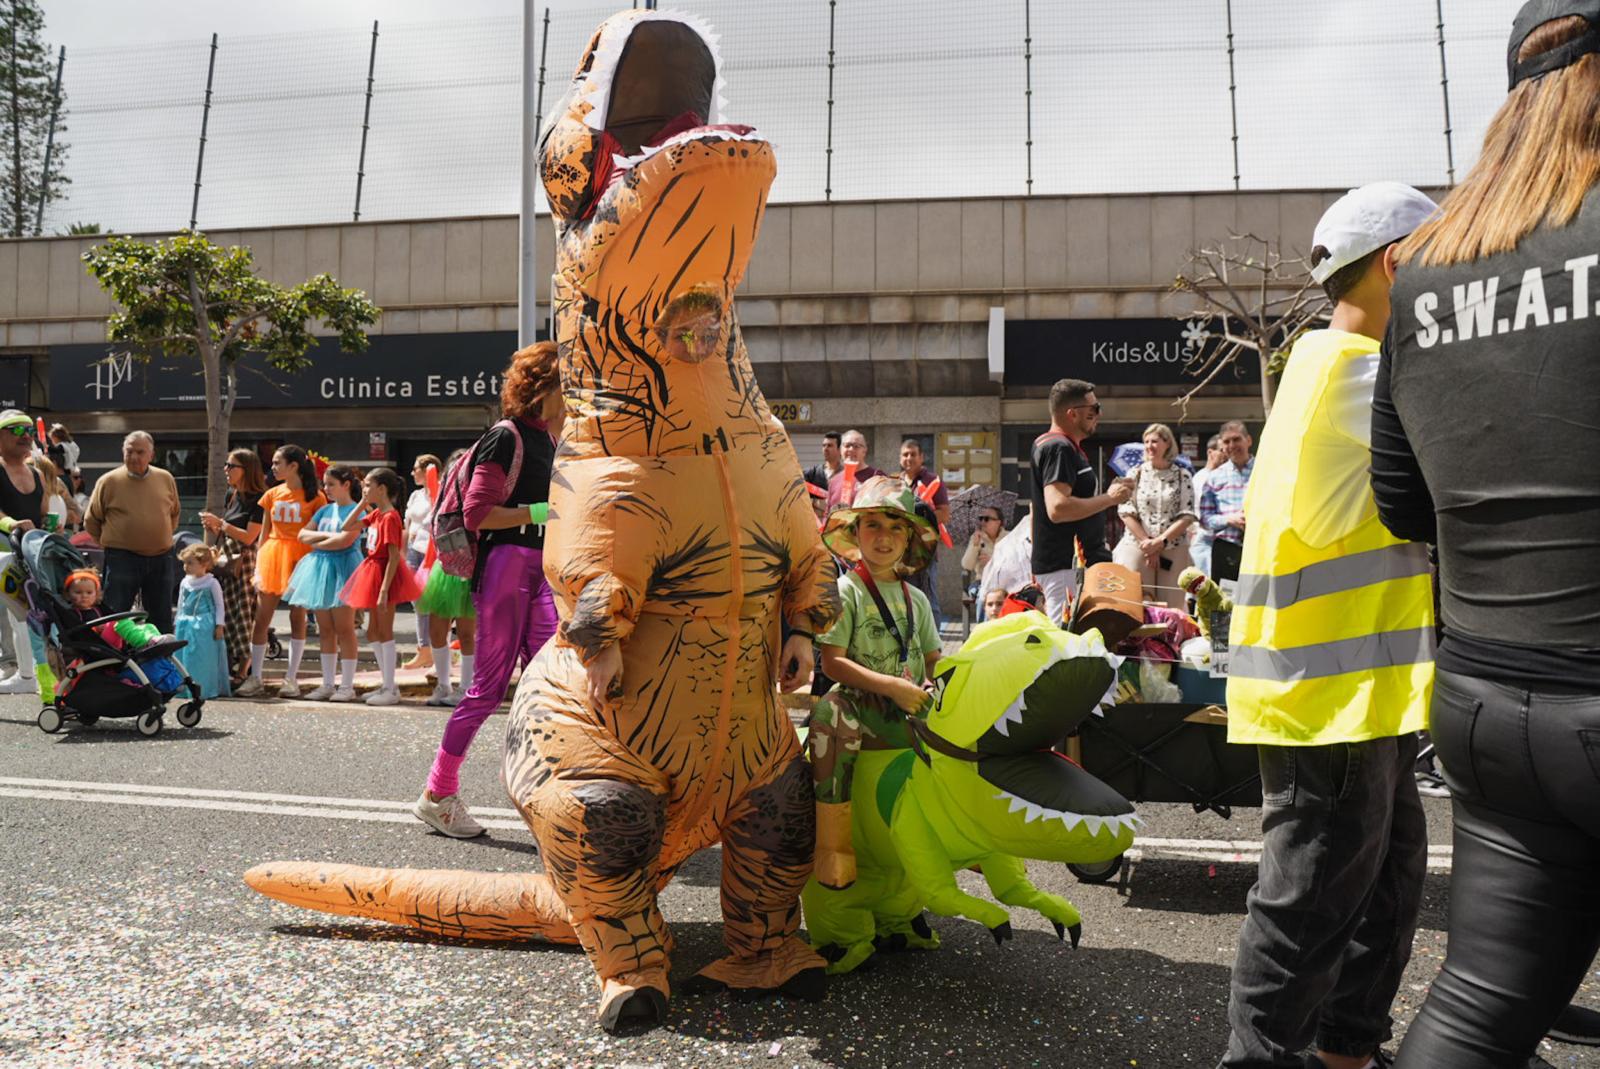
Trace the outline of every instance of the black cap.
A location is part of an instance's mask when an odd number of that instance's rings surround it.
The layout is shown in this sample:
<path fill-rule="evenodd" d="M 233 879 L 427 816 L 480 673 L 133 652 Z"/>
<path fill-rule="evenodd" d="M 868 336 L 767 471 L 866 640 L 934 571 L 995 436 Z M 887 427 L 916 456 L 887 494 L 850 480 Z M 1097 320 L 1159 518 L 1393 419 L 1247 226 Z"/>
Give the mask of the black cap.
<path fill-rule="evenodd" d="M 1530 0 L 1519 11 L 1514 21 L 1507 56 L 1509 80 L 1508 91 L 1522 82 L 1568 66 L 1587 54 L 1600 52 L 1600 0 Z M 1525 40 L 1534 29 L 1550 21 L 1571 16 L 1580 16 L 1589 23 L 1589 28 L 1581 36 L 1520 63 L 1517 57 Z"/>

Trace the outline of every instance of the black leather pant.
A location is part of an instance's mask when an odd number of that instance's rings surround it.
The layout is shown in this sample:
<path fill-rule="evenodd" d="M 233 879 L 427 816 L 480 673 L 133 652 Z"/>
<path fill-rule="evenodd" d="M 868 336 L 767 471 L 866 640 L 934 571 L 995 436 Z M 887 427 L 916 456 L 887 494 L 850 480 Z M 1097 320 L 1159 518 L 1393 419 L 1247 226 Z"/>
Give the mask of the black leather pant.
<path fill-rule="evenodd" d="M 1397 1069 L 1520 1069 L 1572 996 L 1600 946 L 1600 697 L 1539 694 L 1439 671 L 1432 708 L 1432 736 L 1453 796 L 1454 842 L 1447 959 L 1400 1051 Z"/>

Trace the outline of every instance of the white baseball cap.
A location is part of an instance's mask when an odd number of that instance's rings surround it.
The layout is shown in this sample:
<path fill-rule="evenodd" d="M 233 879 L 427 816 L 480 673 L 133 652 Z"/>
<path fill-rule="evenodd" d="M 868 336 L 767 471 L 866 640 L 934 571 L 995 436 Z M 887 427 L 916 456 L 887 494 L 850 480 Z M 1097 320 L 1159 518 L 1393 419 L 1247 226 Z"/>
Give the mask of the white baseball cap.
<path fill-rule="evenodd" d="M 1373 183 L 1351 190 L 1328 208 L 1314 230 L 1311 277 L 1321 284 L 1338 270 L 1387 245 L 1408 236 L 1438 210 L 1433 200 L 1413 187 L 1397 182 L 1386 181 Z"/>

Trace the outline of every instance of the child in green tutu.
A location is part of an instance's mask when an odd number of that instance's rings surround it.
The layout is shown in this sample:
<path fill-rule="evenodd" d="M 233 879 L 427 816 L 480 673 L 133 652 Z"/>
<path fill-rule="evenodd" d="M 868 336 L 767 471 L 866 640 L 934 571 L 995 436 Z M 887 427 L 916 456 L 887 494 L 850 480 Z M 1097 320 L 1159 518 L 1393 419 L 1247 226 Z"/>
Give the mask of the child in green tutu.
<path fill-rule="evenodd" d="M 427 614 L 430 632 L 426 637 L 430 647 L 437 678 L 436 688 L 426 703 L 431 706 L 454 707 L 472 682 L 475 645 L 475 617 L 469 579 L 450 575 L 436 563 L 429 572 L 422 596 L 416 605 L 417 614 Z M 459 688 L 451 688 L 451 651 L 449 647 L 452 624 L 459 639 L 462 657 Z M 444 470 L 449 471 L 466 451 L 457 449 L 446 462 Z"/>

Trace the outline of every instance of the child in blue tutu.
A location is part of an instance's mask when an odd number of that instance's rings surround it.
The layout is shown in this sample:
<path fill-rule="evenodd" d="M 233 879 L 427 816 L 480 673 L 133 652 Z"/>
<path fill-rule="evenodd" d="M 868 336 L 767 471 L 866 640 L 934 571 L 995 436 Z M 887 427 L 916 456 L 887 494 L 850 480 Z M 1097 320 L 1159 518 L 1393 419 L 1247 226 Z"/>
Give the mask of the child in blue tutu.
<path fill-rule="evenodd" d="M 179 602 L 173 635 L 188 644 L 178 655 L 189 676 L 199 687 L 203 698 L 226 697 L 232 695 L 224 639 L 225 611 L 223 593 L 219 582 L 211 573 L 215 560 L 215 551 L 207 545 L 192 545 L 178 555 L 185 574 L 179 586 Z"/>
<path fill-rule="evenodd" d="M 361 483 L 354 469 L 344 465 L 330 466 L 323 475 L 323 489 L 330 503 L 319 509 L 299 533 L 299 540 L 313 548 L 296 566 L 283 597 L 288 603 L 314 611 L 321 645 L 322 683 L 304 696 L 307 700 L 344 702 L 355 701 L 354 680 L 357 655 L 357 642 L 354 624 L 355 609 L 344 604 L 339 593 L 362 560 L 358 530 L 345 531 L 345 522 L 359 507 Z M 342 673 L 335 687 L 335 661 Z"/>

